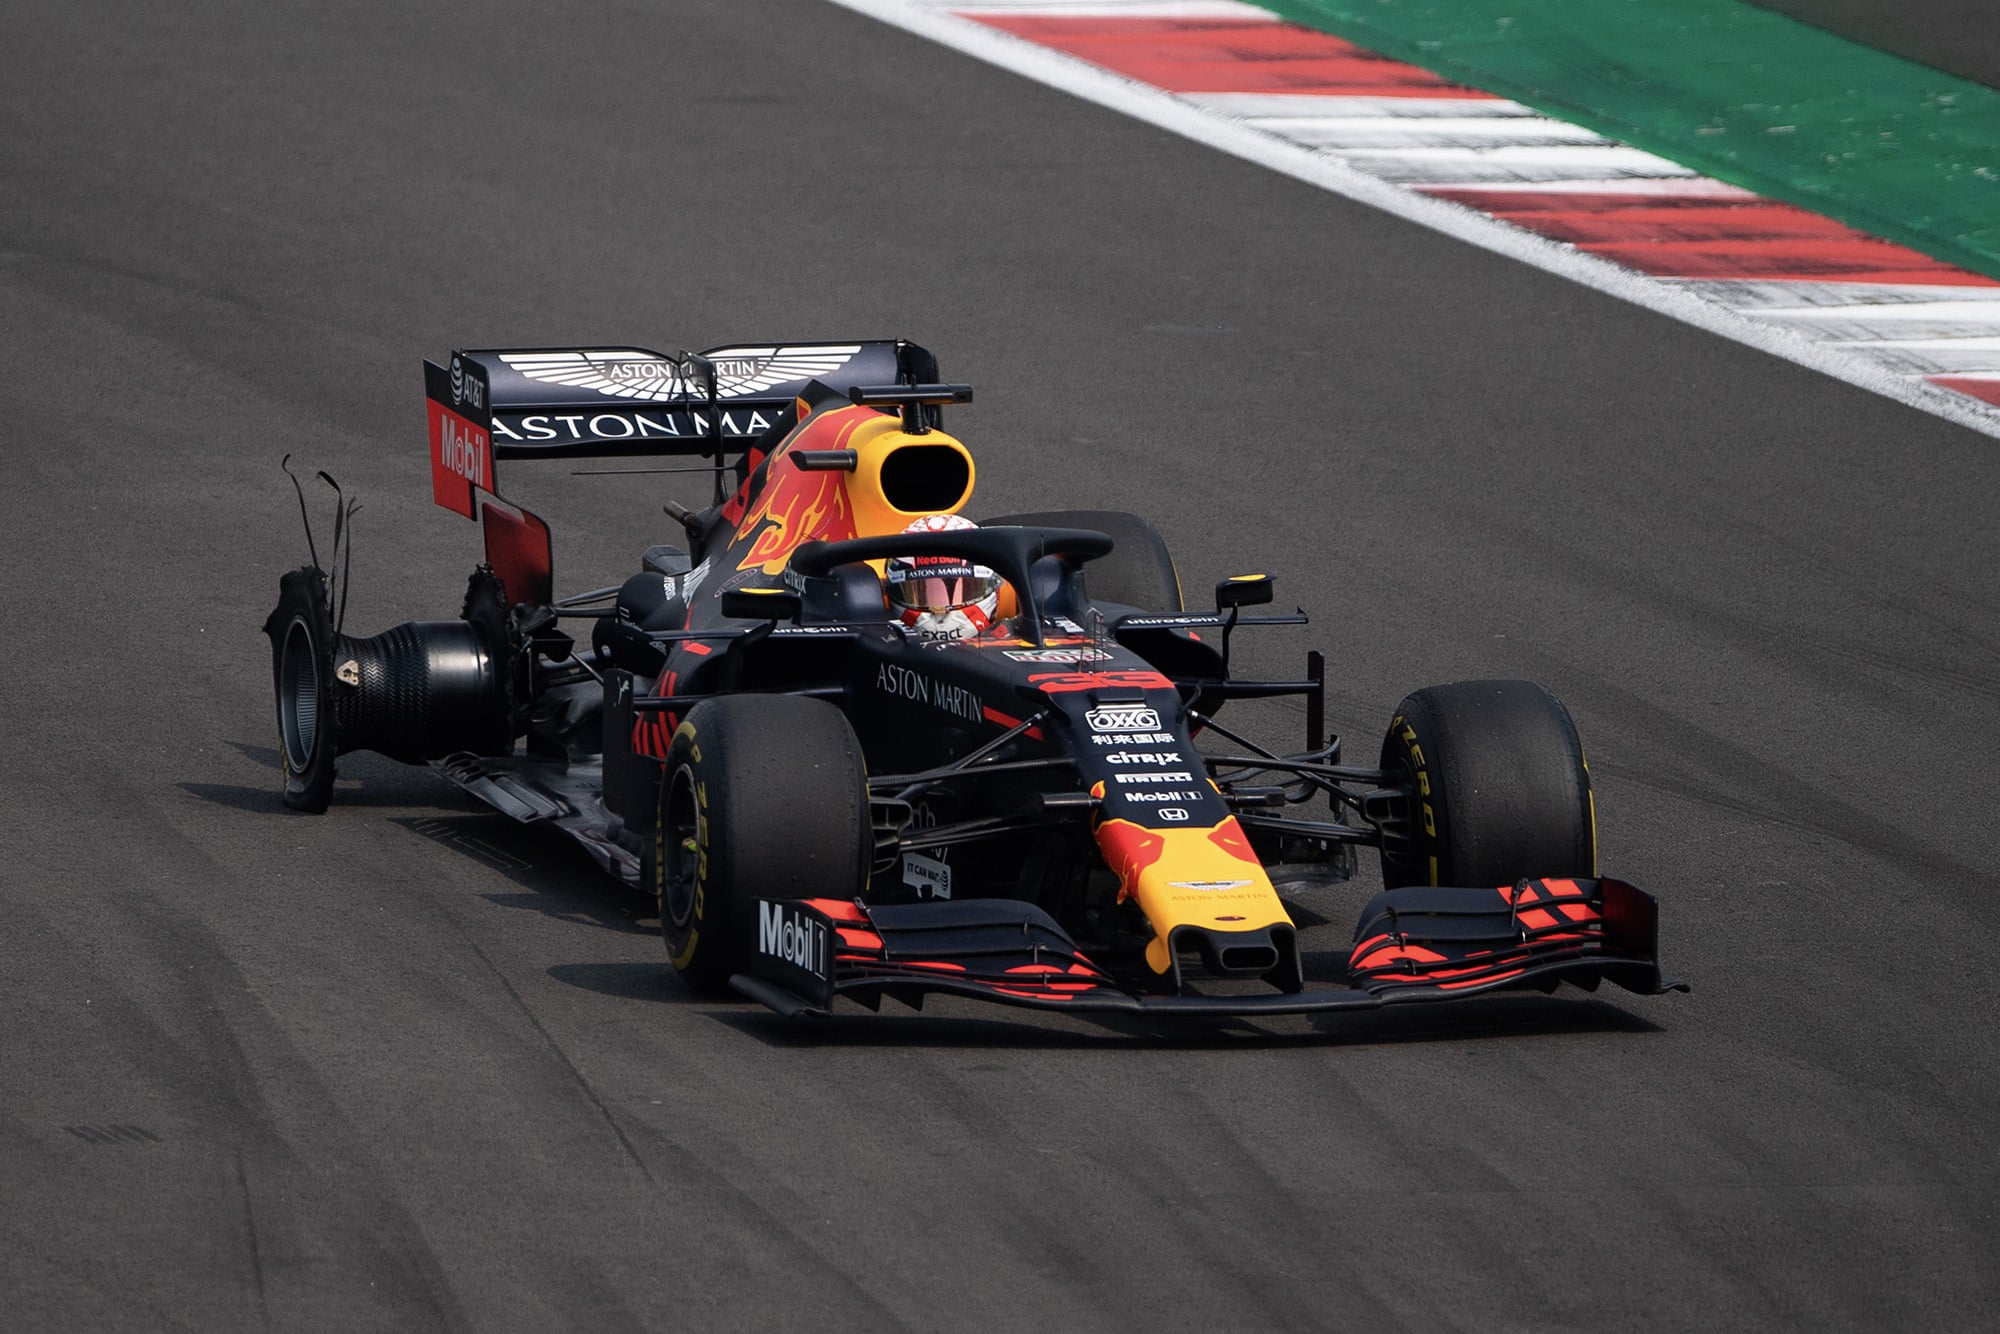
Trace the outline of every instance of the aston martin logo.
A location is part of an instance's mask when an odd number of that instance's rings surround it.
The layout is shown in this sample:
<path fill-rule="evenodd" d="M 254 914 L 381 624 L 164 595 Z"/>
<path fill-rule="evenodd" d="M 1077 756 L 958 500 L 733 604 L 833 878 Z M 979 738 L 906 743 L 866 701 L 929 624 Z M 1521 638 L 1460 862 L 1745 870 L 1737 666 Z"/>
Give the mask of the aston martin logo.
<path fill-rule="evenodd" d="M 599 349 L 499 354 L 504 363 L 530 380 L 592 391 L 609 397 L 649 401 L 676 401 L 707 396 L 705 389 L 687 366 L 639 349 Z M 709 355 L 717 373 L 716 396 L 721 399 L 754 395 L 773 388 L 825 375 L 841 367 L 860 350 L 859 345 L 802 347 L 748 347 L 721 349 Z"/>

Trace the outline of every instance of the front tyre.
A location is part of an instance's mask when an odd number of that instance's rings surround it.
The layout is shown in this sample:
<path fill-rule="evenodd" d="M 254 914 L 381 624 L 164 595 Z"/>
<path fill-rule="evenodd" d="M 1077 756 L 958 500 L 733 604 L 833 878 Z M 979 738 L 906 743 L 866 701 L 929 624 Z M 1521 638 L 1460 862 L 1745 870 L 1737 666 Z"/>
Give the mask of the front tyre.
<path fill-rule="evenodd" d="M 669 958 L 691 989 L 706 996 L 724 993 L 733 974 L 745 971 L 750 957 L 751 904 L 756 898 L 856 898 L 867 889 L 872 846 L 863 755 L 852 728 L 836 707 L 817 699 L 785 695 L 712 697 L 693 706 L 674 734 L 660 790 L 658 818 L 645 857 L 644 874 L 659 903 L 662 934 Z"/>
<path fill-rule="evenodd" d="M 323 813 L 330 803 L 335 778 L 336 728 L 332 696 L 334 633 L 328 606 L 326 575 L 316 567 L 303 567 L 281 576 L 279 601 L 262 628 L 271 641 L 283 780 L 281 796 L 286 807 L 310 813 Z"/>
<path fill-rule="evenodd" d="M 1566 707 L 1545 687 L 1526 681 L 1486 680 L 1429 687 L 1410 694 L 1398 708 L 1382 744 L 1381 769 L 1402 776 L 1410 791 L 1408 821 L 1402 829 L 1385 828 L 1381 868 L 1386 889 L 1408 885 L 1499 886 L 1527 878 L 1596 876 L 1596 834 L 1590 782 L 1581 745 Z"/>

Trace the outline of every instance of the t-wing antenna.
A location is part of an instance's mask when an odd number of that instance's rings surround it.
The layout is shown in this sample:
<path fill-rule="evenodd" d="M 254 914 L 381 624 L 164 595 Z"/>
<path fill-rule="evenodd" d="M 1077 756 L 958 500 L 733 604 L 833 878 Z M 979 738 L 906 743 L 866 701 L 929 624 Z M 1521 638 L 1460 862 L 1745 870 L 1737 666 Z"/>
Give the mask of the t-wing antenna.
<path fill-rule="evenodd" d="M 962 384 L 914 384 L 910 385 L 856 386 L 847 391 L 850 401 L 856 405 L 879 406 L 896 405 L 900 410 L 904 434 L 917 435 L 928 433 L 931 428 L 924 411 L 925 407 L 934 405 L 968 403 L 973 400 L 973 386 Z"/>
<path fill-rule="evenodd" d="M 721 419 L 718 407 L 717 372 L 712 360 L 696 352 L 683 350 L 682 362 L 698 385 L 705 389 L 708 406 L 707 422 L 713 466 L 713 502 L 719 506 L 727 498 L 724 485 L 725 457 Z"/>

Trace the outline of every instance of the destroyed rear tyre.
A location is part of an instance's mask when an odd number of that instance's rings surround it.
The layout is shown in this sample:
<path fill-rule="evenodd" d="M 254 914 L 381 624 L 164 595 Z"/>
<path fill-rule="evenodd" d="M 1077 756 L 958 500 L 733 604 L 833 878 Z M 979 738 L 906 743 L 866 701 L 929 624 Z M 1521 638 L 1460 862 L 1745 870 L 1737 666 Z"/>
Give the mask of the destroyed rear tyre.
<path fill-rule="evenodd" d="M 644 857 L 643 880 L 658 900 L 662 933 L 669 959 L 692 990 L 705 996 L 725 993 L 732 975 L 747 970 L 751 952 L 752 906 L 756 899 L 856 898 L 866 891 L 873 848 L 862 750 L 845 716 L 825 701 L 785 694 L 709 698 L 693 706 L 674 734 L 660 791 L 658 817 Z"/>
<path fill-rule="evenodd" d="M 309 813 L 323 813 L 329 806 L 335 780 L 337 745 L 332 691 L 334 632 L 327 600 L 327 577 L 317 567 L 302 567 L 281 576 L 279 601 L 262 628 L 271 641 L 282 772 L 281 799 L 286 807 Z"/>
<path fill-rule="evenodd" d="M 1412 693 L 1398 708 L 1385 736 L 1380 763 L 1393 785 L 1409 789 L 1407 824 L 1385 830 L 1381 867 L 1385 888 L 1424 884 L 1479 887 L 1512 884 L 1524 878 L 1596 876 L 1596 837 L 1589 775 L 1579 739 L 1567 708 L 1545 687 L 1526 681 L 1484 680 L 1429 687 Z"/>

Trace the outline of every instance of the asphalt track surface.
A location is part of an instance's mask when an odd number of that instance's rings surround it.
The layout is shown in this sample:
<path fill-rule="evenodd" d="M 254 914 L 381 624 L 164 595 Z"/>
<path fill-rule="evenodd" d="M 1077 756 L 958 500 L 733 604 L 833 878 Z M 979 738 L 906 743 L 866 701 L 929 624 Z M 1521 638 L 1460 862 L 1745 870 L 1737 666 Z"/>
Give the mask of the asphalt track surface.
<path fill-rule="evenodd" d="M 0 69 L 0 582 L 8 617 L 0 724 L 0 1322 L 12 1329 L 1976 1329 L 1996 1318 L 1996 785 L 2000 454 L 1993 441 L 1213 153 L 820 3 L 607 5 L 566 13 L 504 1 L 443 17 L 386 4 L 12 6 Z M 897 334 L 919 338 L 981 393 L 954 421 L 982 458 L 980 509 L 1123 506 L 1157 515 L 1191 586 L 1260 567 L 1321 618 L 1250 655 L 1277 671 L 1324 644 L 1338 678 L 1330 713 L 1363 757 L 1404 690 L 1469 675 L 1532 676 L 1570 701 L 1592 754 L 1606 865 L 1661 896 L 1666 963 L 1695 982 L 1692 996 L 1527 998 L 1409 1014 L 1152 1033 L 952 1004 L 805 1030 L 682 992 L 643 913 L 560 839 L 483 812 L 426 772 L 355 756 L 326 817 L 279 810 L 264 615 L 305 544 L 278 459 L 290 450 L 363 496 L 351 630 L 455 612 L 476 531 L 429 502 L 417 360 L 462 345 L 710 342 Z M 662 532 L 658 482 L 576 478 L 546 464 L 502 479 L 555 523 L 561 588 L 615 581 Z M 1335 955 L 1373 874 L 1319 903 L 1321 956 Z"/>
<path fill-rule="evenodd" d="M 2000 27 L 1987 0 L 1907 0 L 1903 3 L 1884 4 L 1879 0 L 1751 0 L 1759 6 L 1840 34 L 1850 39 L 1988 86 L 2000 87 Z"/>

